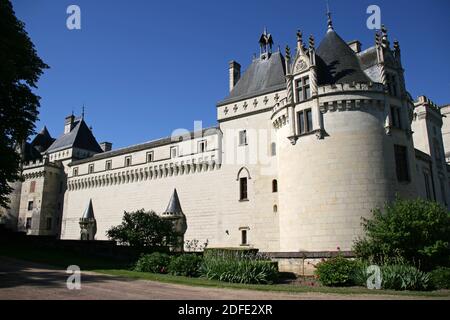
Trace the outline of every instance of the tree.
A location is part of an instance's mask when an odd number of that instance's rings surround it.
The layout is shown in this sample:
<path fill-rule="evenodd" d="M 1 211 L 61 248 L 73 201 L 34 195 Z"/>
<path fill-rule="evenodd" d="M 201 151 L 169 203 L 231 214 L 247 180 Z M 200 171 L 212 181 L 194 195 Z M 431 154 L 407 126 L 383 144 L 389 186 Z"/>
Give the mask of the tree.
<path fill-rule="evenodd" d="M 32 92 L 32 88 L 36 88 L 37 81 L 48 66 L 39 58 L 33 45 L 24 28 L 24 24 L 16 18 L 10 0 L 0 0 L 0 156 L 0 207 L 7 207 L 9 202 L 7 196 L 12 190 L 8 183 L 20 179 L 20 156 L 17 151 L 28 136 L 34 133 L 34 122 L 38 119 L 39 97 Z"/>
<path fill-rule="evenodd" d="M 123 220 L 121 225 L 110 228 L 107 232 L 108 238 L 116 241 L 120 244 L 140 247 L 151 246 L 149 247 L 171 246 L 176 245 L 178 240 L 177 234 L 173 231 L 173 226 L 171 222 L 160 217 L 154 211 L 146 212 L 143 209 L 135 212 L 124 212 Z"/>
<path fill-rule="evenodd" d="M 386 205 L 383 212 L 379 209 L 373 210 L 373 219 L 363 219 L 363 225 L 366 235 L 355 242 L 354 249 L 356 255 L 366 260 L 370 260 L 375 263 L 380 264 L 391 258 L 400 258 L 425 270 L 432 269 L 439 265 L 445 266 L 449 265 L 450 249 L 450 219 L 449 212 L 438 203 L 419 199 L 415 200 L 403 200 L 397 199 L 392 205 Z"/>

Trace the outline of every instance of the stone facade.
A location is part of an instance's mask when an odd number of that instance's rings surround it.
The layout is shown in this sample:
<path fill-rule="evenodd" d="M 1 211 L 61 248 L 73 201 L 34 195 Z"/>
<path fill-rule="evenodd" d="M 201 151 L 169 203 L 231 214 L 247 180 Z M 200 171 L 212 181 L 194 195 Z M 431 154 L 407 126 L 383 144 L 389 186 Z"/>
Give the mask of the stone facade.
<path fill-rule="evenodd" d="M 450 185 L 445 161 L 442 133 L 443 120 L 440 110 L 423 96 L 415 103 L 406 89 L 398 41 L 391 49 L 386 29 L 377 35 L 375 46 L 362 51 L 359 45 L 345 43 L 337 34 L 329 21 L 327 33 L 316 50 L 313 37 L 304 45 L 301 32 L 297 33 L 297 49 L 293 58 L 288 48 L 285 55 L 272 51 L 272 36 L 265 31 L 260 40 L 261 52 L 242 75 L 238 62 L 230 62 L 230 96 L 217 104 L 218 127 L 206 129 L 198 128 L 191 132 L 177 130 L 170 137 L 111 151 L 100 150 L 90 130 L 83 129 L 85 119 L 65 118 L 65 132 L 43 155 L 42 161 L 24 166 L 19 213 L 19 229 L 24 228 L 27 219 L 33 218 L 27 232 L 34 234 L 56 234 L 63 239 L 80 239 L 80 219 L 91 200 L 96 222 L 96 240 L 105 240 L 108 228 L 121 223 L 123 212 L 144 209 L 163 214 L 171 195 L 176 188 L 187 224 L 184 240 L 195 239 L 212 247 L 254 247 L 266 252 L 289 253 L 351 250 L 353 241 L 361 234 L 361 217 L 370 217 L 371 210 L 395 199 L 396 195 L 406 198 L 424 197 L 448 205 Z M 288 269 L 308 269 L 302 257 L 280 263 Z M 76 133 L 92 142 L 78 145 L 69 138 Z M 55 225 L 48 231 L 42 227 L 48 217 L 54 217 Z M 29 210 L 30 198 L 38 206 Z M 29 192 L 33 180 L 34 194 Z"/>

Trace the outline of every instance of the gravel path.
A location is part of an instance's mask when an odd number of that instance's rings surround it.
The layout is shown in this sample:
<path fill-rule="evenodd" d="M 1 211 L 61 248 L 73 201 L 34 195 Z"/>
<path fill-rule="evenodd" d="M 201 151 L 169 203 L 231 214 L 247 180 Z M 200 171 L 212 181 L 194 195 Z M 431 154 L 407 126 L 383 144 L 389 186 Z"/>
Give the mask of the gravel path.
<path fill-rule="evenodd" d="M 89 272 L 81 272 L 81 290 L 67 290 L 66 281 L 69 275 L 64 270 L 44 265 L 7 258 L 0 257 L 0 299 L 27 299 L 87 300 L 118 300 L 127 299 L 134 300 L 153 299 L 162 300 L 171 299 L 182 300 L 186 299 L 193 300 L 206 300 L 210 299 L 219 300 L 267 300 L 280 299 L 284 300 L 293 299 L 299 300 L 332 299 L 344 300 L 353 299 L 422 299 L 421 297 L 405 296 L 371 295 L 360 294 L 356 295 L 347 295 L 315 293 L 289 293 L 213 288 L 198 287 L 163 283 L 151 281 L 130 279 L 105 275 Z"/>

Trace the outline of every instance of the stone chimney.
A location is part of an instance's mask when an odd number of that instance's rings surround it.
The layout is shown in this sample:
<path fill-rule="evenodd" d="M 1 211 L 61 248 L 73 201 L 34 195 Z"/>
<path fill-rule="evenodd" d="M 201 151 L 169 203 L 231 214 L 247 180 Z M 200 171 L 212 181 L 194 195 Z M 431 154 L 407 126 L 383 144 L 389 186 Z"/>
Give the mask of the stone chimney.
<path fill-rule="evenodd" d="M 240 78 L 241 74 L 241 65 L 235 61 L 231 61 L 229 64 L 229 77 L 230 93 Z"/>
<path fill-rule="evenodd" d="M 107 152 L 112 150 L 112 143 L 108 142 L 103 142 L 99 144 L 101 148 L 104 151 L 102 152 Z"/>
<path fill-rule="evenodd" d="M 64 134 L 70 133 L 74 126 L 75 117 L 72 113 L 72 115 L 66 117 L 65 120 Z"/>
<path fill-rule="evenodd" d="M 348 43 L 348 44 L 351 49 L 356 53 L 362 52 L 361 51 L 361 43 L 357 40 L 355 40 Z"/>

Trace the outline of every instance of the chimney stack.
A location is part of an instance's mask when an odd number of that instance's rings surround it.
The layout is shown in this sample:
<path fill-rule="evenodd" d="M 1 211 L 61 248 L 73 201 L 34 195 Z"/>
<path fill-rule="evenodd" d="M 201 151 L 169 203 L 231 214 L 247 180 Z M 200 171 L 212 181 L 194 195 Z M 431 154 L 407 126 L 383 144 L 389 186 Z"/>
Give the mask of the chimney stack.
<path fill-rule="evenodd" d="M 241 65 L 235 61 L 231 61 L 229 64 L 229 77 L 230 93 L 234 87 L 239 80 L 241 75 Z"/>
<path fill-rule="evenodd" d="M 99 144 L 101 148 L 104 151 L 102 152 L 107 152 L 112 150 L 112 143 L 108 142 L 103 142 Z"/>
<path fill-rule="evenodd" d="M 75 117 L 72 113 L 72 115 L 66 117 L 65 120 L 64 134 L 70 133 L 73 128 L 75 119 Z"/>

